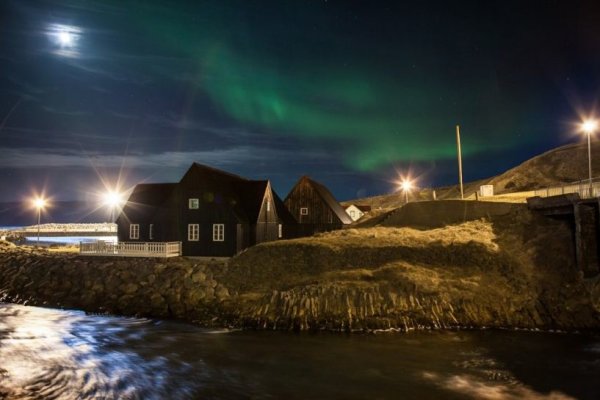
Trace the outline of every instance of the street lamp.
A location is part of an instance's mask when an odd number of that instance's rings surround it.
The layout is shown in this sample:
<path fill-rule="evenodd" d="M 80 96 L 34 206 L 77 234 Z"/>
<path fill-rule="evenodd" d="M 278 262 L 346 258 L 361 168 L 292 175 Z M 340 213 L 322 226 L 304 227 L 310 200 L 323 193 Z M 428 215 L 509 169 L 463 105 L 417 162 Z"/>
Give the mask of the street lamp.
<path fill-rule="evenodd" d="M 407 205 L 408 201 L 408 193 L 412 190 L 413 186 L 413 184 L 410 180 L 406 179 L 403 179 L 400 184 L 400 187 L 403 192 L 404 192 L 405 198 L 405 202 Z"/>
<path fill-rule="evenodd" d="M 111 190 L 107 192 L 102 196 L 102 201 L 103 205 L 109 207 L 110 211 L 110 223 L 114 222 L 114 211 L 119 207 L 120 207 L 123 202 L 123 195 L 116 191 Z"/>
<path fill-rule="evenodd" d="M 598 127 L 598 121 L 593 119 L 589 119 L 584 121 L 581 125 L 581 130 L 585 133 L 587 137 L 588 151 L 588 161 L 590 196 L 592 195 L 592 175 L 591 152 L 591 135 L 597 131 Z"/>
<path fill-rule="evenodd" d="M 37 210 L 37 243 L 39 247 L 40 237 L 40 228 L 41 212 L 45 207 L 47 203 L 45 199 L 41 197 L 40 197 L 33 199 L 33 204 L 34 206 Z"/>

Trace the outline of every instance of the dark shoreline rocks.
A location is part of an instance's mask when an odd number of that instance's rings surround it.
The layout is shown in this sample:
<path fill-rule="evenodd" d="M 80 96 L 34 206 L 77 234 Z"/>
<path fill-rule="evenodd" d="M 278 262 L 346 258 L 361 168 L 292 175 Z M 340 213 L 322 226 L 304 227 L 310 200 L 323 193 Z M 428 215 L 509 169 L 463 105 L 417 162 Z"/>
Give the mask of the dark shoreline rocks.
<path fill-rule="evenodd" d="M 213 262 L 199 263 L 184 258 L 167 259 L 89 257 L 57 253 L 15 251 L 0 253 L 0 301 L 19 303 L 29 305 L 79 309 L 90 312 L 132 316 L 132 315 L 159 318 L 173 318 L 191 321 L 201 320 L 205 323 L 215 317 L 206 313 L 229 296 L 228 290 L 214 279 L 216 273 L 221 274 L 227 268 L 223 263 Z"/>

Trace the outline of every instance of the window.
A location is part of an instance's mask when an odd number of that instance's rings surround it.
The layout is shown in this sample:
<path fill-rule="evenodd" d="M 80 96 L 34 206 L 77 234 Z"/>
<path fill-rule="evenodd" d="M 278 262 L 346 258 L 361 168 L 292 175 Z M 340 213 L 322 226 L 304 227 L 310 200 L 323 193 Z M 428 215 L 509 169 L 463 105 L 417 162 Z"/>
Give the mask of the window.
<path fill-rule="evenodd" d="M 282 238 L 282 224 L 278 224 L 278 238 Z"/>
<path fill-rule="evenodd" d="M 355 217 L 355 212 L 354 210 L 350 210 L 349 213 L 350 216 L 353 220 Z"/>
<path fill-rule="evenodd" d="M 149 233 L 148 237 L 151 241 L 153 238 L 153 224 L 149 224 Z"/>
<path fill-rule="evenodd" d="M 130 224 L 130 239 L 139 239 L 139 224 Z"/>
<path fill-rule="evenodd" d="M 307 207 L 304 207 L 300 208 L 300 215 L 308 215 L 308 209 Z"/>
<path fill-rule="evenodd" d="M 188 224 L 188 241 L 199 241 L 199 224 Z"/>
<path fill-rule="evenodd" d="M 198 209 L 199 207 L 199 199 L 197 198 L 192 198 L 188 199 L 188 205 L 189 209 Z"/>
<path fill-rule="evenodd" d="M 271 204 L 270 200 L 267 200 L 267 205 L 266 209 L 267 207 L 267 212 L 270 212 L 271 208 Z"/>
<path fill-rule="evenodd" d="M 224 224 L 213 224 L 213 241 L 224 241 Z"/>

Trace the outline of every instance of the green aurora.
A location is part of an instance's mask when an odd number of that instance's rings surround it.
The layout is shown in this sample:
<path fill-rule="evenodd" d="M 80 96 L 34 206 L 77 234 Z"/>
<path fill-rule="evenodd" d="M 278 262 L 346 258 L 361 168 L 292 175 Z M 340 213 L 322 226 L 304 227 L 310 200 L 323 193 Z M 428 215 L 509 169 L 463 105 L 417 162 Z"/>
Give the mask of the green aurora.
<path fill-rule="evenodd" d="M 445 76 L 446 60 L 442 58 L 428 59 L 407 45 L 396 54 L 388 55 L 375 51 L 361 43 L 348 50 L 331 30 L 322 40 L 309 33 L 299 45 L 295 32 L 282 22 L 272 25 L 226 25 L 234 9 L 212 5 L 205 7 L 201 21 L 180 19 L 182 14 L 170 14 L 170 10 L 150 7 L 137 19 L 156 40 L 171 51 L 193 60 L 194 90 L 207 94 L 217 108 L 224 114 L 247 127 L 282 135 L 291 135 L 301 140 L 321 143 L 323 147 L 338 151 L 347 167 L 361 171 L 372 171 L 395 162 L 440 160 L 456 157 L 455 124 L 467 120 L 482 128 L 475 134 L 466 132 L 462 153 L 467 157 L 485 150 L 503 150 L 516 144 L 516 138 L 504 133 L 515 122 L 514 109 L 499 89 L 494 73 L 487 67 L 488 59 L 475 60 L 483 66 L 478 72 L 469 71 L 467 85 L 449 79 Z M 312 15 L 309 6 L 295 11 L 304 13 L 303 18 L 320 22 L 328 15 Z"/>

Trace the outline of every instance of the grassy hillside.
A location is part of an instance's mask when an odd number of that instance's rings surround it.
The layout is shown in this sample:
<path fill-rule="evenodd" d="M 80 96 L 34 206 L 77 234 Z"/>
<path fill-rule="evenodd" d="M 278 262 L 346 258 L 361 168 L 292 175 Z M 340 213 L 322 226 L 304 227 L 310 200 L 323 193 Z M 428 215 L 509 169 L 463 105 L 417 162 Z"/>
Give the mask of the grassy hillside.
<path fill-rule="evenodd" d="M 500 175 L 489 180 L 489 184 L 494 184 L 495 190 L 499 193 L 518 191 L 525 191 L 543 187 L 558 185 L 563 183 L 574 182 L 588 177 L 588 164 L 587 143 L 579 143 L 564 146 L 554 149 L 528 160 L 516 167 L 511 169 Z M 600 142 L 592 142 L 592 171 L 594 176 L 600 176 Z"/>
<path fill-rule="evenodd" d="M 507 215 L 475 220 L 433 229 L 416 229 L 409 227 L 377 227 L 342 230 L 306 238 L 266 243 L 249 249 L 232 260 L 223 279 L 231 291 L 231 320 L 263 328 L 321 328 L 338 329 L 389 328 L 407 329 L 458 326 L 585 327 L 600 325 L 600 318 L 591 301 L 584 283 L 575 271 L 570 229 L 567 222 L 551 220 L 531 213 L 524 207 L 516 207 Z"/>
<path fill-rule="evenodd" d="M 538 188 L 553 186 L 585 179 L 588 175 L 588 167 L 587 142 L 562 146 L 532 158 L 498 176 L 464 184 L 464 192 L 466 196 L 473 196 L 482 184 L 493 184 L 496 194 L 524 191 L 528 191 Z M 389 209 L 401 206 L 405 200 L 401 193 L 385 195 L 347 201 L 343 204 L 363 204 L 370 205 L 375 208 Z M 594 176 L 600 176 L 600 141 L 592 142 L 592 167 Z M 435 188 L 438 199 L 455 199 L 459 197 L 459 190 L 458 186 Z M 411 195 L 411 201 L 432 199 L 431 189 L 426 189 Z"/>

